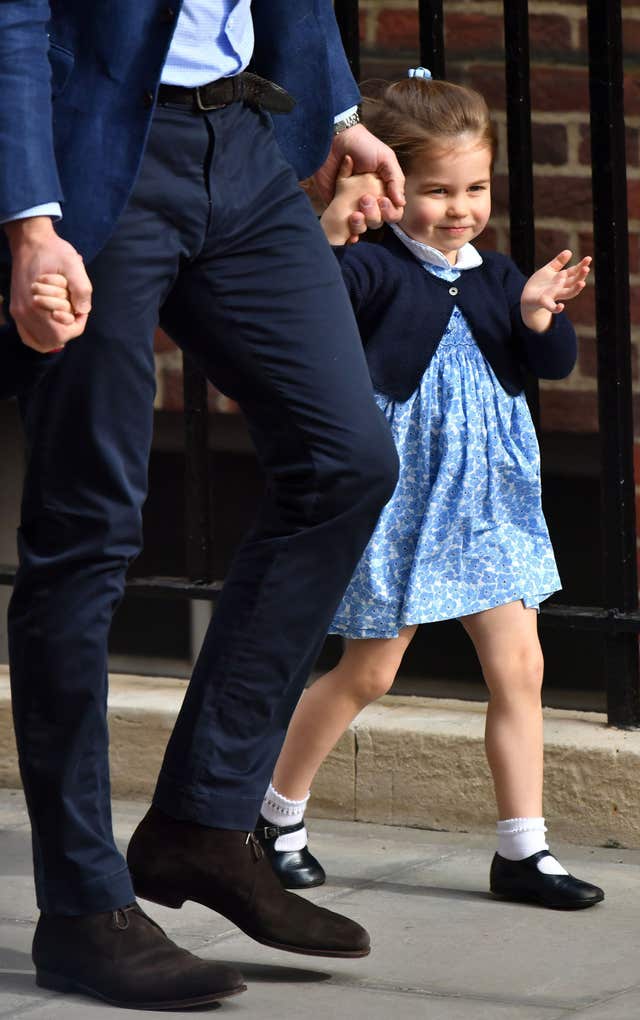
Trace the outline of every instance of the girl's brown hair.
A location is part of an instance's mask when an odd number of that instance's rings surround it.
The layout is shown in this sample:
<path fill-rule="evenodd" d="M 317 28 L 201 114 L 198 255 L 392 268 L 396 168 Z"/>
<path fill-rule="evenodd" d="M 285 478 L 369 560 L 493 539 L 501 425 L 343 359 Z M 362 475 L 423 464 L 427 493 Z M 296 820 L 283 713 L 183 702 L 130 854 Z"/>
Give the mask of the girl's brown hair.
<path fill-rule="evenodd" d="M 393 149 L 404 172 L 409 173 L 415 160 L 431 150 L 439 150 L 454 142 L 459 135 L 471 135 L 486 144 L 495 159 L 497 137 L 486 102 L 480 94 L 469 88 L 444 81 L 417 77 L 410 77 L 385 85 L 379 93 L 363 100 L 363 121 L 370 131 Z"/>

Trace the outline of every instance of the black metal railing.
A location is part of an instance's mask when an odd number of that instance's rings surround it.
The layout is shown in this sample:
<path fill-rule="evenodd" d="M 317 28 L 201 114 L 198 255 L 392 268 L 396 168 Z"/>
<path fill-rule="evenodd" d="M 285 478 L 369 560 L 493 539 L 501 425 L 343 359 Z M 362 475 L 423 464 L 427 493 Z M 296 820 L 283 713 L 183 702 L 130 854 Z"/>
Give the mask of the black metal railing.
<path fill-rule="evenodd" d="M 604 636 L 606 690 L 609 723 L 624 728 L 640 726 L 640 696 L 638 638 L 640 627 L 637 586 L 629 290 L 621 0 L 586 0 L 588 24 L 595 278 L 603 538 L 604 605 L 591 607 L 555 603 L 542 606 L 542 625 L 597 632 Z M 530 84 L 528 0 L 504 0 L 505 56 L 508 145 L 510 238 L 512 255 L 525 274 L 534 268 L 535 232 Z M 214 600 L 222 585 L 212 577 L 212 507 L 207 436 L 207 393 L 205 381 L 185 358 L 184 384 L 187 509 L 187 579 L 137 578 L 129 581 L 128 590 L 146 595 L 178 595 Z M 444 17 L 446 13 L 444 0 L 418 0 L 419 58 L 438 78 L 445 75 Z M 335 7 L 347 54 L 356 78 L 360 72 L 359 0 L 336 0 Z M 12 583 L 13 571 L 0 567 L 0 583 Z M 535 418 L 537 414 L 537 389 L 527 390 Z"/>

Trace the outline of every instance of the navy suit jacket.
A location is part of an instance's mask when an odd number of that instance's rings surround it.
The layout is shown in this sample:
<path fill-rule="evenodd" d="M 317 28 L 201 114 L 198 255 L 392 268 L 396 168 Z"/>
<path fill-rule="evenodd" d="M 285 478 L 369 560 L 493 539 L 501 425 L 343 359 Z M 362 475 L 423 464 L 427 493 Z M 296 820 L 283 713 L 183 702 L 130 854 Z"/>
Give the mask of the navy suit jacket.
<path fill-rule="evenodd" d="M 152 112 L 148 97 L 155 94 L 183 0 L 173 1 L 174 18 L 168 17 L 165 0 L 0 0 L 0 220 L 7 220 L 20 211 L 54 199 L 63 202 L 63 218 L 57 230 L 89 260 L 102 248 L 126 203 L 140 165 Z M 276 133 L 284 153 L 301 179 L 321 166 L 330 147 L 333 117 L 359 101 L 359 92 L 347 64 L 330 0 L 253 0 L 252 9 L 256 40 L 252 70 L 284 86 L 298 100 L 294 113 L 273 117 Z"/>
<path fill-rule="evenodd" d="M 355 246 L 333 248 L 340 262 L 359 326 L 374 388 L 396 400 L 405 401 L 416 390 L 451 317 L 454 305 L 458 306 L 465 317 L 476 341 L 506 392 L 514 396 L 523 389 L 526 369 L 541 378 L 559 379 L 569 375 L 575 364 L 578 349 L 575 332 L 565 313 L 554 316 L 550 329 L 543 335 L 528 329 L 521 318 L 520 299 L 526 279 L 510 258 L 494 252 L 482 252 L 483 264 L 476 268 L 464 270 L 453 284 L 430 274 L 390 229 L 385 228 L 380 245 L 361 241 Z"/>

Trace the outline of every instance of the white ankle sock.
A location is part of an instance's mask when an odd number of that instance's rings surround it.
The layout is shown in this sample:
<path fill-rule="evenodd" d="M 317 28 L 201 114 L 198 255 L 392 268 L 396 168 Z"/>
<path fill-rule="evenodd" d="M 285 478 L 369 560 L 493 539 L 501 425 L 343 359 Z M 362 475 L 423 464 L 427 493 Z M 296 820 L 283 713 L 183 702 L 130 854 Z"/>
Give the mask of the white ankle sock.
<path fill-rule="evenodd" d="M 543 850 L 549 850 L 545 837 L 546 830 L 544 818 L 515 818 L 498 821 L 496 829 L 498 838 L 498 854 L 505 859 L 513 861 L 519 861 Z M 568 873 L 553 856 L 549 855 L 538 862 L 538 868 L 542 873 L 561 875 Z"/>
<path fill-rule="evenodd" d="M 270 782 L 262 804 L 261 813 L 266 820 L 274 825 L 286 827 L 297 824 L 302 821 L 310 793 L 304 798 L 298 801 L 287 798 L 278 792 Z M 305 826 L 298 831 L 279 836 L 274 847 L 276 851 L 288 851 L 299 850 L 307 846 L 307 832 Z"/>

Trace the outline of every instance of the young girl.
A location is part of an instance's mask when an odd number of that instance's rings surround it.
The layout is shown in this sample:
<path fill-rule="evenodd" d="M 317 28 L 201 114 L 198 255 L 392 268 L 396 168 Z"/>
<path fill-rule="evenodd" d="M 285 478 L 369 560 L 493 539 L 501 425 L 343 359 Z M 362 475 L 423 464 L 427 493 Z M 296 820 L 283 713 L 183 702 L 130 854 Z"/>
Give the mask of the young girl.
<path fill-rule="evenodd" d="M 491 867 L 490 888 L 496 895 L 566 909 L 591 906 L 604 898 L 603 890 L 572 877 L 548 851 L 542 814 L 543 744 L 541 693 L 543 662 L 537 631 L 537 606 L 561 587 L 540 502 L 539 451 L 523 390 L 523 368 L 543 378 L 563 378 L 572 370 L 576 355 L 576 335 L 563 313 L 564 303 L 582 291 L 591 259 L 567 269 L 572 252 L 564 251 L 527 281 L 509 258 L 472 247 L 489 220 L 494 134 L 484 99 L 469 89 L 434 80 L 424 68 L 389 86 L 379 100 L 366 104 L 366 125 L 395 150 L 406 176 L 406 209 L 400 226 L 386 227 L 381 244 L 344 245 L 363 228 L 360 199 L 380 192 L 374 177 L 351 177 L 346 165 L 321 223 L 339 258 L 359 324 L 378 402 L 393 431 L 401 463 L 400 481 L 378 524 L 330 628 L 346 639 L 340 664 L 313 684 L 298 704 L 255 830 L 286 888 L 308 887 L 324 882 L 324 870 L 308 850 L 303 813 L 317 769 L 360 709 L 389 690 L 419 623 L 458 618 L 474 644 L 490 694 L 486 722 L 486 753 L 495 784 L 498 847 Z"/>

